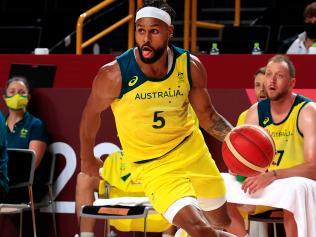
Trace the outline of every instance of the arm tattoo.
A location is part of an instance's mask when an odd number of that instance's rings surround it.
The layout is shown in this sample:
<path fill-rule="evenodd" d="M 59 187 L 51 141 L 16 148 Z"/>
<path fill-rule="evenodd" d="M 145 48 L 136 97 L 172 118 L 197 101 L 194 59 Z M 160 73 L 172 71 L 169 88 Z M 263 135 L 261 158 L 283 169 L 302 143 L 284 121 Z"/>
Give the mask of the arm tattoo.
<path fill-rule="evenodd" d="M 229 122 L 222 117 L 222 116 L 215 112 L 213 113 L 212 113 L 210 118 L 210 122 L 206 129 L 208 133 L 220 141 L 223 142 L 225 137 L 232 128 L 232 127 Z"/>

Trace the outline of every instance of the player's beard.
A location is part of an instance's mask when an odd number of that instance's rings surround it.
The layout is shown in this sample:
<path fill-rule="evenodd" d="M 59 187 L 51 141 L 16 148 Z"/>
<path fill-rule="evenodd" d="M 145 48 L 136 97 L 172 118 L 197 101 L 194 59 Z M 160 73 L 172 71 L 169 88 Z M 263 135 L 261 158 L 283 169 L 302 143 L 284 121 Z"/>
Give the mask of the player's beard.
<path fill-rule="evenodd" d="M 269 95 L 269 94 L 268 92 L 268 96 L 271 101 L 277 101 L 285 97 L 286 97 L 286 96 L 289 92 L 289 90 L 283 90 L 283 91 L 276 93 L 273 95 Z"/>
<path fill-rule="evenodd" d="M 147 44 L 145 44 L 141 46 L 138 44 L 136 44 L 138 49 L 139 54 L 141 61 L 147 64 L 151 64 L 155 62 L 160 59 L 167 47 L 167 40 L 162 46 L 155 49 L 149 45 Z M 144 58 L 142 51 L 142 49 L 144 46 L 148 47 L 152 50 L 153 56 L 150 58 Z"/>

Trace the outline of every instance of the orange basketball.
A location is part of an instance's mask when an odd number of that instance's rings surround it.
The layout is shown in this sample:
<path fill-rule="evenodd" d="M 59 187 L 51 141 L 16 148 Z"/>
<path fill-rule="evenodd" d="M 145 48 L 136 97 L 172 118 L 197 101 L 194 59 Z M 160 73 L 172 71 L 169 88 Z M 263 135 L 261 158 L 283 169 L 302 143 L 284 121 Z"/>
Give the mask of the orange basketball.
<path fill-rule="evenodd" d="M 253 125 L 241 125 L 231 130 L 231 131 L 226 137 L 223 143 L 222 148 L 222 155 L 225 162 L 230 171 L 236 174 L 248 177 L 253 176 L 266 171 L 271 163 L 273 159 L 276 152 L 274 142 L 272 138 L 266 130 L 259 126 Z"/>

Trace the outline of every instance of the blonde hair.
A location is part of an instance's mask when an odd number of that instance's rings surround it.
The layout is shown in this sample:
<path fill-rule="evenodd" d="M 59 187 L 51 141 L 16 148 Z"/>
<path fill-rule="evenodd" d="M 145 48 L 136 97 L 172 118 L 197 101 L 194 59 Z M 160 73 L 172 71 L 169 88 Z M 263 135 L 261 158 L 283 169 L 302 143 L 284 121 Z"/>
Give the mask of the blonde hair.
<path fill-rule="evenodd" d="M 290 76 L 293 78 L 295 77 L 295 73 L 296 73 L 295 67 L 293 63 L 290 59 L 290 58 L 284 55 L 277 55 L 273 56 L 273 57 L 269 59 L 268 63 L 273 62 L 278 62 L 276 63 L 285 62 L 287 64 Z"/>

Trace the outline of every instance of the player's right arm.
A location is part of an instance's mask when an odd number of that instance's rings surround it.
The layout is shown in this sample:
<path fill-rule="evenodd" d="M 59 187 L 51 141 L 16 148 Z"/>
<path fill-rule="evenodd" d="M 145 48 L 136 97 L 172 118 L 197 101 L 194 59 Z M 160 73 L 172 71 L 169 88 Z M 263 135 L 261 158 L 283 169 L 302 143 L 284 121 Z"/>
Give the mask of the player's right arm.
<path fill-rule="evenodd" d="M 245 124 L 248 124 L 259 125 L 258 107 L 258 103 L 256 103 L 252 105 L 249 109 L 246 115 L 245 120 Z"/>
<path fill-rule="evenodd" d="M 111 104 L 120 94 L 122 81 L 119 67 L 118 62 L 114 61 L 108 64 L 107 64 L 100 69 L 98 73 L 93 82 L 92 89 L 87 101 L 84 109 L 82 115 L 80 126 L 80 149 L 81 167 L 81 171 L 91 176 L 98 176 L 98 170 L 101 166 L 101 162 L 94 158 L 93 151 L 96 136 L 101 124 L 101 120 L 100 116 L 102 111 L 106 110 Z"/>

